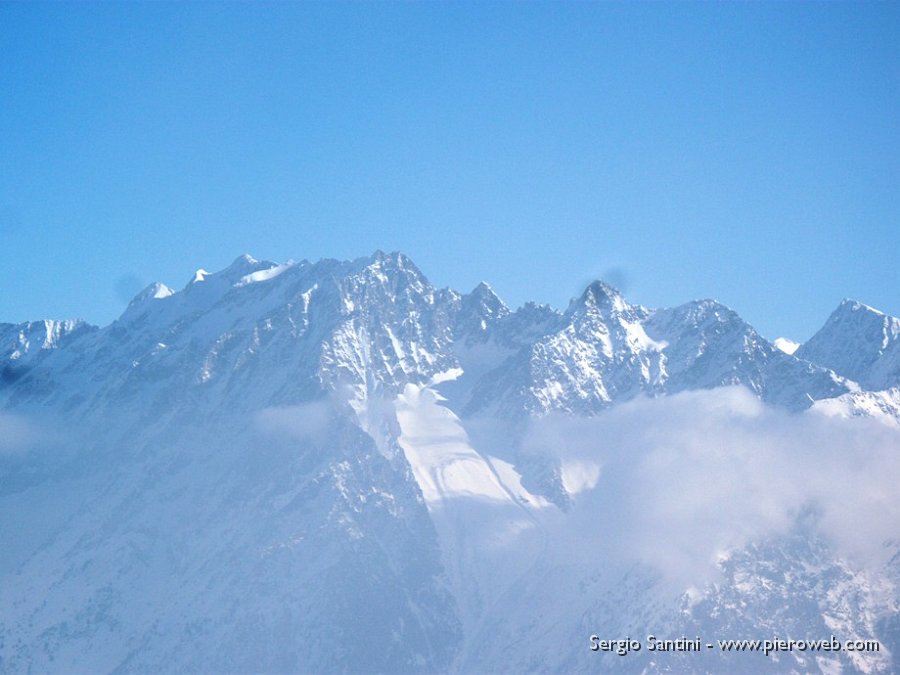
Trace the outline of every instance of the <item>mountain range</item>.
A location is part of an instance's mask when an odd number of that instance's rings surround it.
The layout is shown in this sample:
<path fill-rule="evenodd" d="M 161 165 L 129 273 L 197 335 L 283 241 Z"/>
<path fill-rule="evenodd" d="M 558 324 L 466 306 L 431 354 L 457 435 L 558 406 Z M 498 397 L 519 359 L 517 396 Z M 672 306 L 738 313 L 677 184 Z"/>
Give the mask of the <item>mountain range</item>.
<path fill-rule="evenodd" d="M 716 545 L 711 570 L 674 576 L 626 532 L 613 528 L 592 535 L 592 522 L 620 512 L 642 523 L 640 492 L 648 475 L 610 458 L 618 447 L 657 462 L 684 418 L 727 458 L 732 430 L 761 429 L 767 443 L 805 444 L 792 429 L 811 429 L 805 436 L 879 446 L 889 473 L 900 454 L 900 321 L 856 301 L 843 300 L 816 335 L 793 351 L 771 343 L 731 309 L 711 299 L 658 310 L 631 304 L 611 285 L 594 281 L 563 310 L 532 303 L 512 310 L 483 282 L 468 294 L 433 286 L 408 256 L 378 252 L 357 260 L 277 263 L 241 256 L 219 273 L 198 270 L 180 291 L 156 282 L 137 295 L 115 322 L 103 328 L 72 320 L 0 325 L 0 672 L 568 672 L 590 668 L 626 672 L 893 672 L 900 669 L 900 545 L 896 536 L 877 541 L 877 560 L 856 558 L 828 535 L 829 510 L 810 497 L 768 529 Z M 660 635 L 721 638 L 845 636 L 880 640 L 879 652 L 752 654 L 594 654 L 587 638 L 600 630 L 613 637 Z M 890 533 L 897 499 L 888 489 L 879 502 Z"/>

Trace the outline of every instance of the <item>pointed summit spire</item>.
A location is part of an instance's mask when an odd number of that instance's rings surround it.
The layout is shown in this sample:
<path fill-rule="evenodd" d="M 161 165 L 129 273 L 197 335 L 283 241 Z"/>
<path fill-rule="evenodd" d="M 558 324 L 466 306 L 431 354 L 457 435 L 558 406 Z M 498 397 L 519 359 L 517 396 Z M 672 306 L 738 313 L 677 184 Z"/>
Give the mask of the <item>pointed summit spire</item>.
<path fill-rule="evenodd" d="M 481 280 L 471 292 L 463 297 L 462 301 L 464 309 L 485 318 L 499 318 L 508 315 L 510 311 L 506 304 L 502 300 L 486 282 Z"/>
<path fill-rule="evenodd" d="M 148 311 L 152 311 L 159 306 L 156 302 L 170 297 L 176 294 L 175 291 L 164 284 L 159 282 L 153 282 L 136 295 L 130 302 L 118 320 L 127 322 L 143 315 Z"/>
<path fill-rule="evenodd" d="M 622 297 L 621 292 L 613 286 L 601 280 L 594 280 L 586 289 L 584 295 L 587 299 L 588 296 L 593 297 L 595 301 L 601 302 L 611 300 Z"/>
<path fill-rule="evenodd" d="M 176 292 L 161 282 L 153 282 L 136 295 L 129 303 L 129 307 L 140 304 L 148 300 L 162 299 L 172 295 Z"/>
<path fill-rule="evenodd" d="M 580 297 L 572 301 L 567 311 L 571 313 L 598 311 L 603 314 L 611 312 L 621 312 L 627 309 L 628 305 L 623 298 L 620 292 L 613 286 L 601 280 L 597 280 L 588 285 Z"/>
<path fill-rule="evenodd" d="M 795 356 L 829 369 L 868 388 L 881 389 L 900 385 L 900 320 L 855 300 L 845 298 L 829 317 L 823 327 L 796 351 Z"/>
<path fill-rule="evenodd" d="M 228 279 L 233 281 L 247 274 L 275 265 L 276 264 L 268 261 L 261 261 L 246 253 L 237 257 L 230 265 L 220 272 L 216 273 Z"/>
<path fill-rule="evenodd" d="M 478 298 L 492 304 L 504 304 L 490 285 L 484 281 L 480 281 L 468 295 L 474 298 Z"/>

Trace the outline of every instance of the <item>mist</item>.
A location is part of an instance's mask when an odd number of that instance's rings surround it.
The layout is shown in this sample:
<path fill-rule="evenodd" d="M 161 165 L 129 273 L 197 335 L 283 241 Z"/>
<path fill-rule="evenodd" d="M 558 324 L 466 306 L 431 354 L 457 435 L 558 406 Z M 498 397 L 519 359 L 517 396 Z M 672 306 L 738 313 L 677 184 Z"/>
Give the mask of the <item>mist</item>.
<path fill-rule="evenodd" d="M 33 447 L 42 440 L 42 436 L 38 429 L 30 422 L 21 416 L 7 413 L 0 413 L 0 457 L 7 456 L 15 456 L 23 454 Z"/>
<path fill-rule="evenodd" d="M 525 453 L 548 453 L 560 463 L 562 480 L 573 499 L 572 509 L 554 534 L 562 540 L 554 548 L 569 558 L 576 556 L 650 566 L 680 587 L 701 584 L 715 575 L 717 561 L 730 552 L 760 539 L 784 535 L 801 524 L 827 539 L 838 555 L 866 568 L 884 564 L 900 531 L 900 432 L 872 420 L 832 418 L 812 412 L 791 414 L 766 406 L 745 389 L 736 387 L 631 401 L 589 419 L 551 416 L 531 421 L 521 447 Z"/>

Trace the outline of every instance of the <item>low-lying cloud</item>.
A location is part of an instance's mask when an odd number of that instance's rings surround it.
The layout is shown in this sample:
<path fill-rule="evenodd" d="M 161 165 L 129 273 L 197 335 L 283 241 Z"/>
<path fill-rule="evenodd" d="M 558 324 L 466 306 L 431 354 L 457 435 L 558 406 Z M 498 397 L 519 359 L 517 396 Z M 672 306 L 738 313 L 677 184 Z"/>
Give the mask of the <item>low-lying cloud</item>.
<path fill-rule="evenodd" d="M 583 555 L 651 565 L 667 576 L 684 584 L 697 583 L 714 569 L 714 561 L 724 553 L 762 538 L 789 532 L 804 514 L 815 513 L 816 529 L 834 545 L 837 553 L 863 564 L 880 564 L 887 553 L 884 544 L 900 536 L 900 432 L 867 419 L 834 419 L 813 413 L 791 414 L 765 406 L 748 391 L 735 387 L 630 402 L 616 407 L 595 418 L 581 419 L 553 416 L 533 421 L 523 441 L 523 451 L 554 454 L 560 460 L 564 481 L 578 489 L 560 534 L 571 540 L 559 543 L 559 550 L 579 551 Z"/>

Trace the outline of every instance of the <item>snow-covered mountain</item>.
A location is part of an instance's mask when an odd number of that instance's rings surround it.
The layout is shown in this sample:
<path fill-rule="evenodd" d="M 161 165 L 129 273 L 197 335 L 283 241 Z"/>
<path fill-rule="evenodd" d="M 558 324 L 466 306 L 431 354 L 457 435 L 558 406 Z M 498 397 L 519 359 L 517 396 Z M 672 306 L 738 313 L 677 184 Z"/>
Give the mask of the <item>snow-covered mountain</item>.
<path fill-rule="evenodd" d="M 512 311 L 484 282 L 467 294 L 436 288 L 402 253 L 379 253 L 355 260 L 275 263 L 242 256 L 221 272 L 197 271 L 179 292 L 156 282 L 136 296 L 118 320 L 102 329 L 73 321 L 0 326 L 0 671 L 539 672 L 601 667 L 627 671 L 755 669 L 734 654 L 602 660 L 584 646 L 596 630 L 700 632 L 712 638 L 764 637 L 782 629 L 814 639 L 824 630 L 882 640 L 882 652 L 765 662 L 779 669 L 876 672 L 900 668 L 891 651 L 900 647 L 896 562 L 859 560 L 816 530 L 806 534 L 762 511 L 769 529 L 716 545 L 714 575 L 674 583 L 637 548 L 632 559 L 611 545 L 622 532 L 586 535 L 578 528 L 628 502 L 605 497 L 616 474 L 608 448 L 644 438 L 634 456 L 671 445 L 678 452 L 703 452 L 716 435 L 695 439 L 691 430 L 719 414 L 720 400 L 732 416 L 715 431 L 733 444 L 732 428 L 764 434 L 768 444 L 803 445 L 790 431 L 794 426 L 844 424 L 823 437 L 888 448 L 872 462 L 900 456 L 900 396 L 900 322 L 857 303 L 844 302 L 815 337 L 791 355 L 763 338 L 732 310 L 710 299 L 658 310 L 630 304 L 612 286 L 595 281 L 563 311 L 531 303 Z M 650 421 L 608 431 L 616 414 L 671 399 Z M 658 418 L 693 420 L 670 435 L 649 433 Z M 790 500 L 789 521 L 810 505 Z M 871 416 L 889 425 L 840 419 Z"/>
<path fill-rule="evenodd" d="M 796 356 L 820 364 L 847 378 L 855 381 L 868 390 L 881 390 L 900 386 L 900 319 L 892 317 L 861 303 L 845 299 L 828 319 L 823 328 L 797 350 Z"/>

